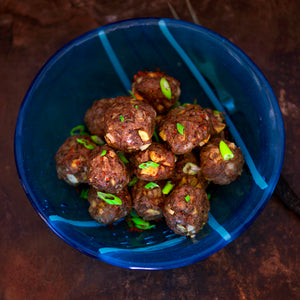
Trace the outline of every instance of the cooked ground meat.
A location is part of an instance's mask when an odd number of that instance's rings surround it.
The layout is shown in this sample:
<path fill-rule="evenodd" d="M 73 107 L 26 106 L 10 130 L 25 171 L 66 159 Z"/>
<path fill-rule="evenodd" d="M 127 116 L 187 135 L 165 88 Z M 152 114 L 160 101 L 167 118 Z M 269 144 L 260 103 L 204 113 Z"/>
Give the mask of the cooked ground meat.
<path fill-rule="evenodd" d="M 146 221 L 155 220 L 159 219 L 163 217 L 162 209 L 164 201 L 162 192 L 162 188 L 165 183 L 161 181 L 157 182 L 152 182 L 141 180 L 139 180 L 133 187 L 131 191 L 133 203 L 133 206 L 139 216 Z"/>
<path fill-rule="evenodd" d="M 200 105 L 187 104 L 184 106 L 180 106 L 170 111 L 167 116 L 164 117 L 163 121 L 160 122 L 159 130 L 159 134 L 162 139 L 168 143 L 171 148 L 172 152 L 178 155 L 190 152 L 193 148 L 194 149 L 197 145 L 202 146 L 209 140 L 211 134 L 210 130 L 209 117 L 207 113 L 202 109 Z"/>
<path fill-rule="evenodd" d="M 214 137 L 218 135 L 224 130 L 226 126 L 224 118 L 221 112 L 214 110 L 214 111 L 208 108 L 207 108 L 203 110 L 208 114 L 209 118 L 209 122 L 210 128 L 211 136 Z"/>
<path fill-rule="evenodd" d="M 103 191 L 111 193 L 119 192 L 128 184 L 129 180 L 129 174 L 125 165 L 116 153 L 111 147 L 105 145 L 100 147 L 93 155 L 90 160 L 88 164 L 88 183 L 97 189 Z"/>
<path fill-rule="evenodd" d="M 162 180 L 170 178 L 173 174 L 175 163 L 176 158 L 174 154 L 170 151 L 163 145 L 155 142 L 153 142 L 150 147 L 143 151 L 137 152 L 130 158 L 134 166 L 134 172 L 138 178 L 148 181 L 153 181 Z"/>
<path fill-rule="evenodd" d="M 56 170 L 57 170 L 58 178 L 63 180 L 72 186 L 76 186 L 81 183 L 87 183 L 87 165 L 92 153 L 98 149 L 97 145 L 93 143 L 88 135 L 75 135 L 68 138 L 58 150 L 55 156 Z M 86 148 L 83 143 L 86 143 L 86 145 L 90 145 L 91 149 Z M 81 144 L 78 140 L 82 142 Z"/>
<path fill-rule="evenodd" d="M 127 189 L 127 187 L 119 192 L 114 194 L 114 196 L 120 198 L 122 205 L 110 204 L 98 196 L 97 192 L 98 192 L 96 188 L 90 187 L 88 194 L 88 200 L 90 204 L 89 211 L 91 217 L 101 223 L 108 224 L 115 222 L 120 219 L 126 216 L 130 211 L 132 207 L 132 202 L 131 197 Z M 103 198 L 111 200 L 115 198 L 109 194 L 104 195 L 104 194 L 100 192 Z"/>
<path fill-rule="evenodd" d="M 243 168 L 244 160 L 241 150 L 233 143 L 223 139 L 223 140 L 228 146 L 234 155 L 234 157 L 228 160 L 224 160 L 219 150 L 219 146 L 221 139 L 217 138 L 212 140 L 206 145 L 202 148 L 200 152 L 200 156 L 201 168 L 203 176 L 209 181 L 211 181 L 216 184 L 222 185 L 226 185 L 235 180 L 237 176 L 241 174 Z"/>
<path fill-rule="evenodd" d="M 158 114 L 164 114 L 168 112 L 174 105 L 177 101 L 181 93 L 179 81 L 166 74 L 159 72 L 148 72 L 138 72 L 134 77 L 132 85 L 132 91 L 137 98 L 141 98 L 143 99 L 154 107 Z M 170 98 L 166 97 L 162 91 L 161 87 L 160 82 L 163 77 L 168 83 L 169 87 L 171 89 Z"/>
<path fill-rule="evenodd" d="M 176 233 L 180 235 L 189 236 L 194 237 L 206 223 L 208 220 L 208 213 L 210 209 L 210 204 L 206 194 L 204 190 L 188 185 L 183 185 L 179 187 L 176 187 L 166 199 L 163 211 L 164 216 L 166 220 L 168 227 Z"/>
<path fill-rule="evenodd" d="M 110 146 L 125 152 L 132 152 L 145 149 L 151 145 L 153 132 L 154 131 L 155 123 L 156 113 L 152 106 L 142 101 L 137 100 L 132 97 L 122 97 L 126 101 L 121 101 L 114 104 L 106 111 L 105 118 L 105 139 Z"/>

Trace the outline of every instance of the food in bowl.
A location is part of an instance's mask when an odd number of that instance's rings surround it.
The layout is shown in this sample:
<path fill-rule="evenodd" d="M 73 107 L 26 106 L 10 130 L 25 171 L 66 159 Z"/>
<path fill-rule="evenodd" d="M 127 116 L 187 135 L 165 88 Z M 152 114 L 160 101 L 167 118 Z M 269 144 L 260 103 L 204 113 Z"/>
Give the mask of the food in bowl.
<path fill-rule="evenodd" d="M 178 102 L 180 95 L 179 81 L 164 73 L 143 71 L 134 76 L 131 96 L 121 96 L 95 101 L 85 114 L 84 120 L 91 135 L 83 131 L 78 135 L 70 136 L 59 149 L 55 156 L 58 177 L 73 186 L 83 183 L 91 185 L 86 199 L 90 202 L 89 212 L 92 218 L 101 223 L 110 224 L 130 215 L 130 211 L 134 208 L 133 221 L 141 217 L 140 224 L 147 225 L 138 228 L 149 229 L 153 228 L 146 222 L 164 219 L 171 230 L 180 235 L 194 237 L 208 221 L 210 206 L 209 200 L 205 190 L 209 182 L 221 185 L 230 184 L 242 173 L 244 162 L 242 152 L 234 143 L 226 140 L 224 134 L 225 124 L 221 113 L 207 108 L 203 109 L 199 104 L 182 104 Z M 160 137 L 155 134 L 155 124 Z M 103 137 L 107 144 L 102 145 Z M 131 182 L 136 178 L 136 182 Z"/>

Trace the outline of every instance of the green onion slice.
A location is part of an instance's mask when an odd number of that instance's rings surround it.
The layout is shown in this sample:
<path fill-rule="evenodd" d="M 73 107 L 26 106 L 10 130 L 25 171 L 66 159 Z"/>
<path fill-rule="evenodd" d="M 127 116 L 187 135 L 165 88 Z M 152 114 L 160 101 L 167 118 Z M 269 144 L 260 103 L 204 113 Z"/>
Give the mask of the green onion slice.
<path fill-rule="evenodd" d="M 152 189 L 156 187 L 160 187 L 159 186 L 158 184 L 153 182 L 150 182 L 144 186 L 146 189 Z"/>
<path fill-rule="evenodd" d="M 157 127 L 155 127 L 153 134 L 154 138 L 156 142 L 160 142 L 159 136 L 157 132 Z"/>
<path fill-rule="evenodd" d="M 107 151 L 108 150 L 103 150 L 100 156 L 101 156 L 101 157 L 106 155 Z"/>
<path fill-rule="evenodd" d="M 172 94 L 170 86 L 167 80 L 163 77 L 162 77 L 160 81 L 160 87 L 162 92 L 166 98 L 170 99 L 172 98 Z"/>
<path fill-rule="evenodd" d="M 144 221 L 144 220 L 138 217 L 132 217 L 131 219 L 134 223 L 137 228 L 145 230 L 150 229 L 154 227 L 156 226 L 154 225 L 149 225 L 151 224 L 147 221 Z"/>
<path fill-rule="evenodd" d="M 88 197 L 89 188 L 85 189 L 87 190 L 83 189 L 81 192 L 80 197 L 84 199 L 87 199 Z"/>
<path fill-rule="evenodd" d="M 91 144 L 88 144 L 88 141 L 85 139 L 77 139 L 77 142 L 83 144 L 85 148 L 90 149 L 88 150 L 92 150 L 96 147 Z"/>
<path fill-rule="evenodd" d="M 96 135 L 92 135 L 91 137 L 90 135 L 91 140 L 95 143 L 99 145 L 104 145 L 105 143 L 103 140 L 103 139 Z"/>
<path fill-rule="evenodd" d="M 121 160 L 125 163 L 129 163 L 129 162 L 125 156 L 123 152 L 119 152 L 117 153 Z"/>
<path fill-rule="evenodd" d="M 234 155 L 228 146 L 225 142 L 221 140 L 219 144 L 219 149 L 222 156 L 224 160 L 228 160 L 234 157 Z"/>
<path fill-rule="evenodd" d="M 170 183 L 172 182 L 168 181 L 164 187 L 162 191 L 162 193 L 166 195 L 167 194 L 169 194 L 172 189 L 173 189 L 174 185 Z"/>
<path fill-rule="evenodd" d="M 135 108 L 138 109 L 138 105 L 135 105 Z"/>
<path fill-rule="evenodd" d="M 211 194 L 207 194 L 207 197 L 210 201 L 211 195 Z"/>
<path fill-rule="evenodd" d="M 193 104 L 197 104 L 197 100 L 196 97 L 193 101 Z"/>
<path fill-rule="evenodd" d="M 184 126 L 182 124 L 178 123 L 177 124 L 177 129 L 180 134 L 184 135 Z"/>
<path fill-rule="evenodd" d="M 135 100 L 136 98 L 136 97 L 134 93 L 130 90 L 128 90 L 131 95 Z"/>
<path fill-rule="evenodd" d="M 120 115 L 120 118 L 121 122 L 124 122 L 124 116 L 122 115 Z"/>
<path fill-rule="evenodd" d="M 84 131 L 85 130 L 85 126 L 83 125 L 79 125 L 73 128 L 72 129 L 70 132 L 70 134 L 71 136 L 76 135 L 87 135 L 89 134 Z"/>
<path fill-rule="evenodd" d="M 139 179 L 138 180 L 138 176 L 137 178 L 136 176 L 132 178 L 128 184 L 129 187 L 133 186 Z"/>
<path fill-rule="evenodd" d="M 189 202 L 190 198 L 190 195 L 187 195 L 185 198 L 186 202 Z"/>
<path fill-rule="evenodd" d="M 105 201 L 106 202 L 111 205 L 122 205 L 122 200 L 118 197 L 112 194 L 100 192 L 97 192 L 98 197 Z"/>
<path fill-rule="evenodd" d="M 221 113 L 217 110 L 213 110 L 213 113 L 215 114 L 219 114 Z"/>
<path fill-rule="evenodd" d="M 140 170 L 141 169 L 145 169 L 149 167 L 159 167 L 159 164 L 152 161 L 148 161 L 148 162 L 143 163 L 139 165 Z"/>

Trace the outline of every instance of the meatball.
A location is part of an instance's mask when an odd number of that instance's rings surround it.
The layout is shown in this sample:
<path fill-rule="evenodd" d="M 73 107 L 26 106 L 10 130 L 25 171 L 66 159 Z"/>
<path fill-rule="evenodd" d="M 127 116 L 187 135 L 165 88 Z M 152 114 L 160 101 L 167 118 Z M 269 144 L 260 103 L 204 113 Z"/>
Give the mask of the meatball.
<path fill-rule="evenodd" d="M 102 98 L 104 99 L 94 101 L 93 105 L 87 110 L 84 117 L 84 121 L 88 129 L 92 135 L 103 136 L 104 136 L 105 132 L 104 131 L 104 118 L 106 111 L 112 104 L 116 102 L 116 99 L 112 98 Z"/>
<path fill-rule="evenodd" d="M 99 192 L 95 188 L 91 187 L 88 193 L 88 200 L 90 204 L 89 208 L 89 212 L 92 218 L 101 223 L 108 224 L 115 222 L 120 219 L 126 216 L 130 211 L 132 207 L 132 200 L 127 188 L 124 189 L 114 194 L 110 194 Z"/>
<path fill-rule="evenodd" d="M 208 108 L 207 108 L 203 110 L 208 114 L 209 118 L 209 122 L 210 128 L 211 136 L 214 137 L 218 136 L 225 128 L 226 126 L 223 115 L 218 111 L 214 110 L 214 111 Z"/>
<path fill-rule="evenodd" d="M 177 101 L 181 93 L 179 81 L 166 74 L 159 72 L 148 72 L 138 72 L 134 77 L 132 85 L 132 91 L 138 99 L 141 98 L 154 107 L 158 114 L 164 114 L 168 112 L 174 105 Z M 171 90 L 170 96 L 167 97 L 162 91 L 161 86 L 161 81 L 163 77 L 167 82 L 168 86 L 165 87 Z"/>
<path fill-rule="evenodd" d="M 170 151 L 163 145 L 155 142 L 153 142 L 150 147 L 145 150 L 146 151 L 141 151 L 132 156 L 131 160 L 134 166 L 134 172 L 138 178 L 148 181 L 164 180 L 170 178 L 173 174 L 175 166 L 175 162 L 176 158 L 174 154 Z"/>
<path fill-rule="evenodd" d="M 173 181 L 175 182 L 175 184 L 179 186 L 184 184 L 188 184 L 194 186 L 198 188 L 206 189 L 208 185 L 208 181 L 206 180 L 202 174 L 202 172 L 200 166 L 200 162 L 197 158 L 196 156 L 197 155 L 192 152 L 179 156 L 178 157 L 176 164 Z"/>
<path fill-rule="evenodd" d="M 222 185 L 226 185 L 235 180 L 237 176 L 241 174 L 243 168 L 244 160 L 241 150 L 233 143 L 223 139 L 223 141 L 229 148 L 233 152 L 234 157 L 227 160 L 224 159 L 220 152 L 219 146 L 221 139 L 217 138 L 211 141 L 201 149 L 200 154 L 200 164 L 203 176 L 209 181 L 211 181 L 216 184 Z"/>
<path fill-rule="evenodd" d="M 125 165 L 120 158 L 112 148 L 106 145 L 100 147 L 93 155 L 90 160 L 88 164 L 88 173 L 87 171 L 88 179 L 88 183 L 94 187 L 99 190 L 108 192 L 113 193 L 121 191 L 128 183 L 130 178 L 127 169 Z"/>
<path fill-rule="evenodd" d="M 131 191 L 133 203 L 133 206 L 139 216 L 143 219 L 147 221 L 161 219 L 163 215 L 162 211 L 164 200 L 162 193 L 162 182 L 151 182 L 140 180 L 133 186 Z"/>
<path fill-rule="evenodd" d="M 194 148 L 199 145 L 202 146 L 209 140 L 211 132 L 210 131 L 209 117 L 207 113 L 202 109 L 200 105 L 193 104 L 187 104 L 184 106 L 180 106 L 171 110 L 165 118 L 160 123 L 159 130 L 159 134 L 162 139 L 168 143 L 171 148 L 172 152 L 178 155 L 190 152 Z"/>
<path fill-rule="evenodd" d="M 92 154 L 99 147 L 95 144 L 94 144 L 88 135 L 75 135 L 66 139 L 66 141 L 61 145 L 56 154 L 55 157 L 56 168 L 59 179 L 62 179 L 69 184 L 73 186 L 77 186 L 81 183 L 87 183 L 87 168 L 88 162 Z"/>
<path fill-rule="evenodd" d="M 105 139 L 110 146 L 116 149 L 126 152 L 132 152 L 145 149 L 150 146 L 152 141 L 151 139 L 154 131 L 156 114 L 155 110 L 148 104 L 142 101 L 137 100 L 132 97 L 122 97 L 126 101 L 119 101 L 111 106 L 106 112 L 105 119 Z"/>
<path fill-rule="evenodd" d="M 181 235 L 194 237 L 206 223 L 208 220 L 208 213 L 210 209 L 210 204 L 207 195 L 204 190 L 188 185 L 183 185 L 179 187 L 176 187 L 166 199 L 165 204 L 163 209 L 163 213 L 167 223 L 168 227 L 177 234 Z"/>

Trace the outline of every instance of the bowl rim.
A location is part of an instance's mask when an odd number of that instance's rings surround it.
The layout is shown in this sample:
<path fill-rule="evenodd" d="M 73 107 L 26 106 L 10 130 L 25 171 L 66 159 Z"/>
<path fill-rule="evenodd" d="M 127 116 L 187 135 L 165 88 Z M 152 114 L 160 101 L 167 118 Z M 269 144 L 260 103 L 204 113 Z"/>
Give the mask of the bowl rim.
<path fill-rule="evenodd" d="M 133 18 L 110 23 L 91 30 L 71 40 L 53 54 L 44 64 L 32 81 L 24 97 L 19 109 L 14 136 L 14 150 L 15 162 L 20 182 L 26 195 L 34 209 L 41 218 L 55 234 L 72 247 L 87 255 L 116 266 L 131 269 L 155 270 L 170 269 L 185 266 L 200 261 L 217 252 L 243 233 L 254 221 L 265 207 L 274 190 L 280 175 L 283 163 L 285 150 L 285 135 L 283 119 L 277 100 L 272 89 L 265 76 L 252 60 L 237 46 L 221 35 L 209 29 L 199 25 L 185 21 L 165 18 Z M 60 232 L 45 215 L 41 212 L 36 204 L 37 199 L 25 175 L 22 152 L 20 148 L 19 137 L 22 131 L 22 125 L 25 117 L 24 113 L 26 106 L 30 100 L 37 84 L 38 85 L 45 72 L 71 47 L 79 43 L 84 42 L 102 30 L 106 33 L 116 29 L 121 26 L 121 28 L 145 25 L 153 25 L 158 26 L 159 20 L 164 20 L 166 24 L 171 26 L 176 25 L 187 27 L 203 34 L 209 35 L 209 37 L 224 43 L 234 51 L 251 69 L 261 80 L 264 86 L 266 86 L 269 92 L 269 98 L 272 104 L 278 125 L 281 130 L 281 141 L 282 139 L 281 152 L 278 156 L 277 164 L 278 172 L 270 178 L 269 188 L 264 191 L 261 199 L 256 206 L 254 211 L 250 215 L 235 231 L 231 232 L 231 238 L 228 240 L 220 239 L 218 243 L 213 245 L 212 249 L 206 249 L 204 254 L 198 253 L 190 257 L 185 257 L 176 261 L 160 263 L 147 263 L 142 264 L 131 261 L 130 264 L 120 259 L 115 259 L 109 256 L 96 255 L 85 247 Z M 232 217 L 224 223 L 225 225 Z"/>

